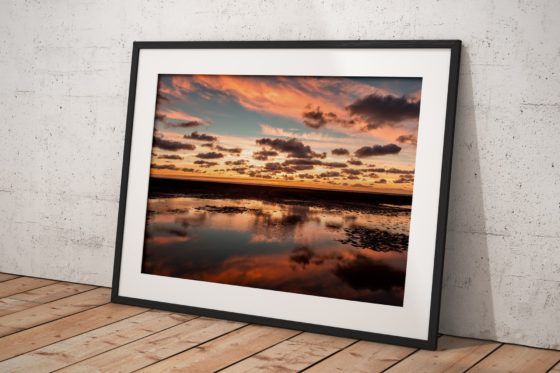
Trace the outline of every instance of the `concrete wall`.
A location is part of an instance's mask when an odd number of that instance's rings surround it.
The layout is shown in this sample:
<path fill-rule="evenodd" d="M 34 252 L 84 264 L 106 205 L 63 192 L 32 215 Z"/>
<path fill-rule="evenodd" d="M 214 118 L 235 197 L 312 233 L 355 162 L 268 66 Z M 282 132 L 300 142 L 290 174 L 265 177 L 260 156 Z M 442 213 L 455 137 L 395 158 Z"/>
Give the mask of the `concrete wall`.
<path fill-rule="evenodd" d="M 0 155 L 3 162 L 0 171 L 0 271 L 109 286 L 111 278 L 132 40 L 374 39 L 462 39 L 464 44 L 455 145 L 449 228 L 445 268 L 441 332 L 560 349 L 560 79 L 560 2 L 552 0 L 415 1 L 411 0 L 379 1 L 160 1 L 0 1 Z"/>

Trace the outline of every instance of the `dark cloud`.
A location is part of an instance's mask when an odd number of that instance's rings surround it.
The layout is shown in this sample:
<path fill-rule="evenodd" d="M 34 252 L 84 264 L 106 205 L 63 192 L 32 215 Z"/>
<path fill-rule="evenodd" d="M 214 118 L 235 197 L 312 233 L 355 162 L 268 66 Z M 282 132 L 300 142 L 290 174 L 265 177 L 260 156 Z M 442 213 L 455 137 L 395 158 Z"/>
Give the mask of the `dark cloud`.
<path fill-rule="evenodd" d="M 181 160 L 184 158 L 180 156 L 175 154 L 170 155 L 168 154 L 163 154 L 158 156 L 158 158 L 162 159 L 177 160 Z"/>
<path fill-rule="evenodd" d="M 197 148 L 193 145 L 172 140 L 168 140 L 158 136 L 154 136 L 153 141 L 153 146 L 161 149 L 170 151 L 185 150 L 193 150 Z"/>
<path fill-rule="evenodd" d="M 375 183 L 378 184 L 386 184 L 387 182 L 387 180 L 385 179 L 378 179 L 380 180 L 376 180 Z"/>
<path fill-rule="evenodd" d="M 298 174 L 298 177 L 302 179 L 314 179 L 315 177 L 314 175 L 306 173 L 302 173 L 304 174 Z"/>
<path fill-rule="evenodd" d="M 293 165 L 295 166 L 291 166 L 291 168 L 297 171 L 311 170 L 315 167 L 311 165 Z"/>
<path fill-rule="evenodd" d="M 194 172 L 196 171 L 192 168 L 181 168 L 180 170 L 184 172 Z"/>
<path fill-rule="evenodd" d="M 364 169 L 364 171 L 373 172 L 383 173 L 398 174 L 414 174 L 416 170 L 410 170 L 400 169 L 392 167 L 387 169 L 388 168 L 378 167 L 372 167 Z"/>
<path fill-rule="evenodd" d="M 245 174 L 247 170 L 247 167 L 235 167 L 231 168 L 231 170 L 238 173 L 239 174 Z"/>
<path fill-rule="evenodd" d="M 184 134 L 184 138 L 199 141 L 208 141 L 212 142 L 217 141 L 217 137 L 201 133 L 198 133 L 196 130 L 189 135 Z"/>
<path fill-rule="evenodd" d="M 293 167 L 276 162 L 270 162 L 265 164 L 264 171 L 268 172 L 279 173 L 287 173 L 292 174 L 296 172 L 296 169 Z"/>
<path fill-rule="evenodd" d="M 347 149 L 343 148 L 336 148 L 331 151 L 331 153 L 334 155 L 349 155 L 349 151 Z"/>
<path fill-rule="evenodd" d="M 244 159 L 239 159 L 241 160 L 230 161 L 226 161 L 225 164 L 227 165 L 231 165 L 238 166 L 245 165 L 249 162 L 248 161 Z"/>
<path fill-rule="evenodd" d="M 156 98 L 156 102 L 159 104 L 165 102 L 169 102 L 169 98 L 168 98 L 163 94 L 160 92 L 158 92 Z"/>
<path fill-rule="evenodd" d="M 213 148 L 214 146 L 214 144 L 212 143 L 206 143 L 199 146 L 210 148 Z"/>
<path fill-rule="evenodd" d="M 281 164 L 277 162 L 270 162 L 265 164 L 265 169 L 269 171 L 278 171 L 282 170 L 283 167 L 282 164 Z"/>
<path fill-rule="evenodd" d="M 151 168 L 154 169 L 163 169 L 172 170 L 176 170 L 178 169 L 175 165 L 171 164 L 166 164 L 162 165 L 156 164 L 151 164 Z"/>
<path fill-rule="evenodd" d="M 211 167 L 215 166 L 219 164 L 218 162 L 207 161 L 203 160 L 197 160 L 193 162 L 195 163 L 194 164 L 200 165 L 202 166 Z"/>
<path fill-rule="evenodd" d="M 417 144 L 417 137 L 414 135 L 410 134 L 408 135 L 402 135 L 398 137 L 397 136 L 396 142 L 404 144 L 408 144 L 415 145 Z"/>
<path fill-rule="evenodd" d="M 273 157 L 278 155 L 278 152 L 274 151 L 265 150 L 261 150 L 253 153 L 253 158 L 257 160 L 265 161 L 269 159 L 269 157 Z"/>
<path fill-rule="evenodd" d="M 294 138 L 288 140 L 264 138 L 256 140 L 257 145 L 267 146 L 279 152 L 286 153 L 288 157 L 295 158 L 303 158 L 307 159 L 316 158 L 320 158 L 322 159 L 326 157 L 326 153 L 317 153 L 313 151 L 309 146 L 302 143 Z"/>
<path fill-rule="evenodd" d="M 323 162 L 322 165 L 329 168 L 345 168 L 349 166 L 345 163 L 339 162 Z"/>
<path fill-rule="evenodd" d="M 215 159 L 222 158 L 225 156 L 221 153 L 213 152 L 209 152 L 205 153 L 200 153 L 196 155 L 197 158 L 204 159 Z"/>
<path fill-rule="evenodd" d="M 284 161 L 282 165 L 285 166 L 289 166 L 296 170 L 309 170 L 313 169 L 315 165 L 320 165 L 323 163 L 321 160 L 313 159 L 289 159 L 285 161 Z"/>
<path fill-rule="evenodd" d="M 324 172 L 318 175 L 320 176 L 318 177 L 325 178 L 339 177 L 342 175 L 339 172 L 335 171 L 327 171 L 329 172 Z"/>
<path fill-rule="evenodd" d="M 161 113 L 157 112 L 155 114 L 155 120 L 158 121 L 163 121 L 161 122 L 165 121 L 166 117 L 167 116 Z"/>
<path fill-rule="evenodd" d="M 410 174 L 403 174 L 405 175 L 400 175 L 398 179 L 393 181 L 393 183 L 398 184 L 405 184 L 412 183 L 414 180 L 414 176 Z"/>
<path fill-rule="evenodd" d="M 382 172 L 388 173 L 399 174 L 414 174 L 415 170 L 407 170 L 395 168 L 388 168 L 390 169 L 386 169 Z"/>
<path fill-rule="evenodd" d="M 203 125 L 203 123 L 199 121 L 191 120 L 193 121 L 175 122 L 166 122 L 168 126 L 172 127 L 185 128 L 190 128 L 199 126 Z"/>
<path fill-rule="evenodd" d="M 327 119 L 323 111 L 322 112 L 319 106 L 315 110 L 311 110 L 303 113 L 302 115 L 304 124 L 312 128 L 317 129 L 322 127 L 327 124 Z"/>
<path fill-rule="evenodd" d="M 242 149 L 240 148 L 228 148 L 218 145 L 216 147 L 217 150 L 233 154 L 239 155 L 242 151 Z"/>
<path fill-rule="evenodd" d="M 420 105 L 419 101 L 413 102 L 409 101 L 406 96 L 399 97 L 392 95 L 379 95 L 374 93 L 357 100 L 346 108 L 351 115 L 359 116 L 366 121 L 369 129 L 373 129 L 385 126 L 394 126 L 400 122 L 409 119 L 417 119 L 419 115 Z"/>
<path fill-rule="evenodd" d="M 374 156 L 379 156 L 393 154 L 398 154 L 402 148 L 394 144 L 386 144 L 388 145 L 383 145 L 365 146 L 355 151 L 355 156 L 359 158 Z"/>
<path fill-rule="evenodd" d="M 357 169 L 343 169 L 342 172 L 349 175 L 361 175 L 362 171 Z"/>
<path fill-rule="evenodd" d="M 349 164 L 357 166 L 362 165 L 363 163 L 362 161 L 355 159 L 351 159 L 347 161 L 348 163 Z"/>
<path fill-rule="evenodd" d="M 339 124 L 345 126 L 350 126 L 356 123 L 353 119 L 348 119 L 348 120 L 340 118 L 333 112 L 323 112 L 318 105 L 314 110 L 309 103 L 305 108 L 309 110 L 302 113 L 303 123 L 307 126 L 314 129 L 318 129 L 325 126 L 329 123 L 334 123 Z"/>

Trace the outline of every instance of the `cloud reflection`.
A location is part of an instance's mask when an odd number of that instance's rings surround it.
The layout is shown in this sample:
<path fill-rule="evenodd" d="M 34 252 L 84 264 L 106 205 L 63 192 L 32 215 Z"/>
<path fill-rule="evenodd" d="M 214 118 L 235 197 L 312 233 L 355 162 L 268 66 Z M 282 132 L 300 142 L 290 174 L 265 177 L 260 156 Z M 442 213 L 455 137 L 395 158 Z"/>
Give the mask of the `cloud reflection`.
<path fill-rule="evenodd" d="M 193 197 L 150 198 L 143 265 L 143 272 L 153 274 L 328 297 L 395 305 L 402 305 L 404 286 L 409 209 L 381 205 L 367 211 L 336 209 L 329 209 L 323 206 L 283 202 L 202 198 L 198 195 Z"/>

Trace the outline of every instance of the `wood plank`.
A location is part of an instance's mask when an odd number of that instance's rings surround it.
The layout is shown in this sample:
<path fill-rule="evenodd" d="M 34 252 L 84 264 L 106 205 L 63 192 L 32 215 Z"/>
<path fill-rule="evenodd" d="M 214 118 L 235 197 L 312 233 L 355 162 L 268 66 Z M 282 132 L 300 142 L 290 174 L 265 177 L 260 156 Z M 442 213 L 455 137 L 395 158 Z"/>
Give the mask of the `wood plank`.
<path fill-rule="evenodd" d="M 545 372 L 554 366 L 560 359 L 560 351 L 539 349 L 515 345 L 503 345 L 493 353 L 480 362 L 469 371 L 472 372 L 486 372 L 490 371 L 497 372 Z"/>
<path fill-rule="evenodd" d="M 391 373 L 400 372 L 463 372 L 500 346 L 500 343 L 494 342 L 447 336 L 443 336 L 439 338 L 437 351 L 419 350 L 386 371 Z"/>
<path fill-rule="evenodd" d="M 6 315 L 26 309 L 39 305 L 37 303 L 15 299 L 10 297 L 0 298 L 0 316 Z"/>
<path fill-rule="evenodd" d="M 192 319 L 196 316 L 157 311 L 149 311 L 91 331 L 42 348 L 13 358 L 0 363 L 0 372 L 48 372 L 63 368 L 67 366 L 102 353 L 115 348 Z"/>
<path fill-rule="evenodd" d="M 12 295 L 30 290 L 55 283 L 56 281 L 36 278 L 26 277 L 20 277 L 5 281 L 0 284 L 0 298 L 4 298 Z"/>
<path fill-rule="evenodd" d="M 10 298 L 37 303 L 47 303 L 61 298 L 97 288 L 96 286 L 90 285 L 66 282 L 59 282 L 57 283 L 10 296 Z"/>
<path fill-rule="evenodd" d="M 560 361 L 548 372 L 551 373 L 560 373 Z"/>
<path fill-rule="evenodd" d="M 17 275 L 8 274 L 4 273 L 0 273 L 0 282 L 2 282 L 16 278 L 20 277 Z"/>
<path fill-rule="evenodd" d="M 388 368 L 413 353 L 416 349 L 412 348 L 389 345 L 365 341 L 360 341 L 344 349 L 307 370 L 305 372 L 334 372 L 349 371 L 359 373 L 379 372 Z"/>
<path fill-rule="evenodd" d="M 105 304 L 110 302 L 110 289 L 104 288 L 99 288 L 78 294 L 14 313 L 0 317 L 0 336 L 5 335 L 7 333 L 26 329 L 73 314 Z"/>
<path fill-rule="evenodd" d="M 134 371 L 196 346 L 209 340 L 244 326 L 245 324 L 237 322 L 200 317 L 158 333 L 80 362 L 63 369 L 59 372 L 85 372 L 96 371 L 129 372 Z"/>
<path fill-rule="evenodd" d="M 0 338 L 0 361 L 13 357 L 92 330 L 147 311 L 143 308 L 110 303 L 54 321 L 42 325 Z"/>
<path fill-rule="evenodd" d="M 4 326 L 0 326 L 0 337 L 9 335 L 20 331 L 24 329 L 14 327 Z"/>
<path fill-rule="evenodd" d="M 330 336 L 311 333 L 303 333 L 298 335 L 237 363 L 223 370 L 222 372 L 244 372 L 249 371 L 254 372 L 263 371 L 261 372 L 279 371 L 288 372 L 290 371 L 297 372 L 302 370 L 347 346 L 353 343 L 355 340 Z"/>
<path fill-rule="evenodd" d="M 13 295 L 12 296 L 0 299 L 0 316 L 3 316 L 49 302 L 90 290 L 94 289 L 96 286 L 61 282 L 35 289 Z"/>
<path fill-rule="evenodd" d="M 209 342 L 203 344 L 143 369 L 142 372 L 174 372 L 187 371 L 191 373 L 202 372 L 211 372 L 216 371 L 254 354 L 295 335 L 301 333 L 297 331 L 257 325 L 248 325 Z"/>

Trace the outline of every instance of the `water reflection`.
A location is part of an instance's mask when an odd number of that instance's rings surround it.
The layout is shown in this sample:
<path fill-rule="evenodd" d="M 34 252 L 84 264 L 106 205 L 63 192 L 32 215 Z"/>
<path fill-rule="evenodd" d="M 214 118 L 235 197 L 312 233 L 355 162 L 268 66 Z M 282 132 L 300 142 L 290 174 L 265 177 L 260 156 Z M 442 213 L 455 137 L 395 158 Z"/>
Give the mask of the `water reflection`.
<path fill-rule="evenodd" d="M 327 297 L 402 306 L 404 287 L 410 213 L 410 206 L 377 205 L 359 208 L 338 203 L 336 208 L 314 204 L 305 205 L 299 201 L 274 201 L 247 199 L 210 199 L 198 194 L 194 196 L 162 195 L 149 197 L 145 245 L 142 271 L 146 273 Z"/>

